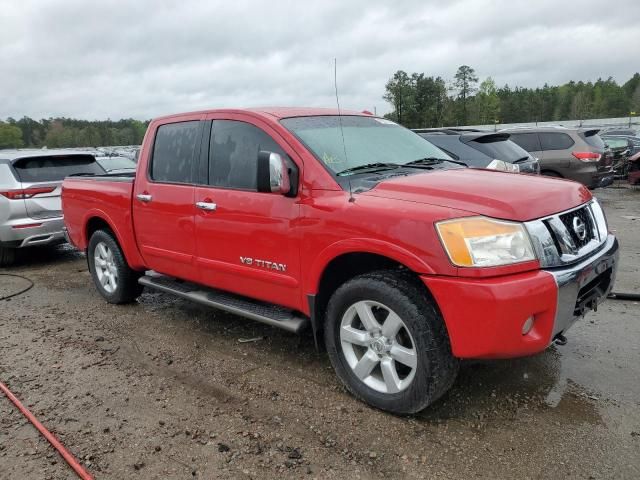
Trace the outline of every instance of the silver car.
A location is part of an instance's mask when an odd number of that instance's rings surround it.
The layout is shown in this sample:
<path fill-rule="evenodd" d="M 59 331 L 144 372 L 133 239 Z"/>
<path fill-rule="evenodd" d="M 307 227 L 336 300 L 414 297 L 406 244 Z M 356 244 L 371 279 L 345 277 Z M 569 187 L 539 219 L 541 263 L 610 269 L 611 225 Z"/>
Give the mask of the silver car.
<path fill-rule="evenodd" d="M 97 174 L 105 174 L 104 170 L 96 161 L 94 156 L 84 152 L 60 150 L 0 150 L 0 266 L 10 265 L 15 259 L 17 249 L 32 246 L 50 245 L 64 242 L 63 221 L 60 196 L 62 180 L 68 175 Z"/>

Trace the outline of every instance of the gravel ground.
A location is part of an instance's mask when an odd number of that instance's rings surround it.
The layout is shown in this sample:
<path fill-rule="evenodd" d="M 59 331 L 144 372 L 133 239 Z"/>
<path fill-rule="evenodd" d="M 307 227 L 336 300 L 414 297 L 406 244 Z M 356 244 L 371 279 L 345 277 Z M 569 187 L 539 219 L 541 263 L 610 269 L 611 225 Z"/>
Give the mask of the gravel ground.
<path fill-rule="evenodd" d="M 637 302 L 609 301 L 570 330 L 568 344 L 523 360 L 465 363 L 456 384 L 443 400 L 419 415 L 403 419 L 370 408 L 349 396 L 337 382 L 325 355 L 316 353 L 310 336 L 299 337 L 158 293 L 146 292 L 134 306 L 108 306 L 93 288 L 84 257 L 66 246 L 29 254 L 20 265 L 2 272 L 26 275 L 36 284 L 28 293 L 0 303 L 0 378 L 97 478 L 352 478 L 640 478 L 640 306 Z M 4 396 L 0 395 L 0 479 L 60 479 L 75 478 L 65 463 Z M 622 243 L 622 259 L 616 291 L 640 292 L 640 190 L 612 188 L 597 192 Z M 29 284 L 16 278 L 0 277 L 0 298 Z M 240 339 L 259 339 L 241 344 Z"/>

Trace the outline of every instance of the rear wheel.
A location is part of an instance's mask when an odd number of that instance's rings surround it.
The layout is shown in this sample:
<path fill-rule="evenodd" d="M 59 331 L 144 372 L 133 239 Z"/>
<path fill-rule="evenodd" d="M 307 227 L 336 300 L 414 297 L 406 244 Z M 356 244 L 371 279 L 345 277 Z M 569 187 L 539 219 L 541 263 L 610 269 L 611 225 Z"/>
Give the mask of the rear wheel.
<path fill-rule="evenodd" d="M 10 266 L 14 264 L 16 259 L 16 249 L 0 246 L 0 267 Z"/>
<path fill-rule="evenodd" d="M 424 287 L 418 284 L 408 275 L 397 272 L 382 271 L 358 276 L 341 286 L 333 295 L 327 308 L 325 339 L 329 356 L 338 376 L 352 394 L 375 407 L 399 414 L 408 414 L 420 411 L 440 398 L 453 385 L 458 369 L 458 361 L 453 357 L 443 320 L 435 304 Z"/>
<path fill-rule="evenodd" d="M 110 303 L 119 304 L 133 302 L 142 292 L 143 288 L 138 282 L 140 273 L 130 268 L 125 259 L 121 249 L 111 233 L 103 230 L 97 230 L 91 237 L 87 254 L 90 271 L 98 292 Z"/>

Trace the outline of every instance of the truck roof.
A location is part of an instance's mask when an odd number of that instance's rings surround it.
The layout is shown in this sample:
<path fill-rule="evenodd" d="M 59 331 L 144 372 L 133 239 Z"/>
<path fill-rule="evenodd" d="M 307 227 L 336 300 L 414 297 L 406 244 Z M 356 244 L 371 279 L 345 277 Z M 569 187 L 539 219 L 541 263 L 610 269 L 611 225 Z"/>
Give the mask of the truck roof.
<path fill-rule="evenodd" d="M 334 108 L 304 107 L 256 107 L 254 108 L 241 108 L 219 109 L 213 109 L 182 113 L 158 117 L 154 120 L 161 120 L 168 119 L 185 115 L 198 114 L 223 113 L 252 113 L 264 117 L 269 117 L 272 119 L 280 119 L 292 117 L 317 116 L 337 115 L 340 114 L 345 115 L 370 116 L 370 113 L 359 112 L 351 110 L 347 110 Z"/>

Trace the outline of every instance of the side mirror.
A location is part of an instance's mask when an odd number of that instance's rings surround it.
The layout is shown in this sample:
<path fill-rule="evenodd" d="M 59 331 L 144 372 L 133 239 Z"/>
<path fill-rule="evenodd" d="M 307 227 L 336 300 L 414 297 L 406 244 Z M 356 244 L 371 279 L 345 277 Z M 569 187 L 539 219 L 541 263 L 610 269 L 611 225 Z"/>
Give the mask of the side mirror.
<path fill-rule="evenodd" d="M 274 193 L 279 193 L 285 195 L 289 193 L 291 189 L 291 184 L 287 167 L 283 158 L 279 154 L 261 150 L 258 154 L 257 171 L 257 189 L 259 192 Z"/>

